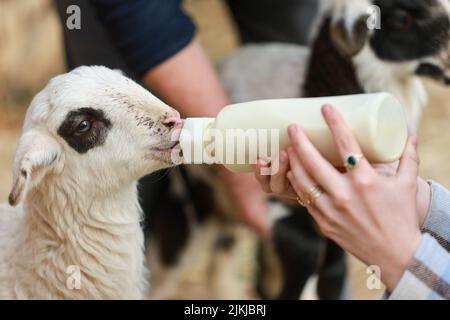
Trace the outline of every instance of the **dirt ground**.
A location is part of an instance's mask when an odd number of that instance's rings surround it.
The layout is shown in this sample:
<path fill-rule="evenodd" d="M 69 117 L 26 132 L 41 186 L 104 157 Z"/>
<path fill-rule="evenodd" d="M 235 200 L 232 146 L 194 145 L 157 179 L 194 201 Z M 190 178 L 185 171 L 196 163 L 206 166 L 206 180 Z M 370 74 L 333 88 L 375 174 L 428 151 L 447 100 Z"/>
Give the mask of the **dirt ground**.
<path fill-rule="evenodd" d="M 50 9 L 50 1 L 41 1 L 39 6 L 29 4 L 36 2 L 26 0 L 8 1 L 0 0 L 0 44 L 0 79 L 0 202 L 6 202 L 12 180 L 11 171 L 14 154 L 22 123 L 23 115 L 32 96 L 48 79 L 52 75 L 62 71 L 62 64 L 60 34 L 56 17 Z M 429 105 L 425 112 L 420 132 L 421 176 L 436 180 L 450 188 L 450 90 L 428 84 L 430 95 Z M 199 27 L 199 35 L 209 54 L 216 61 L 237 48 L 237 39 L 224 5 L 218 0 L 188 0 L 186 4 L 187 10 L 193 14 Z M 204 277 L 204 267 L 200 262 L 198 266 L 194 266 L 187 272 L 177 298 L 208 298 L 209 295 Z M 375 299 L 381 296 L 382 290 L 369 291 L 366 284 L 367 275 L 365 266 L 355 259 L 350 258 L 351 297 L 355 299 Z M 251 250 L 251 243 L 241 253 L 240 261 L 245 279 L 251 277 L 245 273 L 251 270 L 248 250 Z M 304 298 L 314 298 L 310 292 Z"/>

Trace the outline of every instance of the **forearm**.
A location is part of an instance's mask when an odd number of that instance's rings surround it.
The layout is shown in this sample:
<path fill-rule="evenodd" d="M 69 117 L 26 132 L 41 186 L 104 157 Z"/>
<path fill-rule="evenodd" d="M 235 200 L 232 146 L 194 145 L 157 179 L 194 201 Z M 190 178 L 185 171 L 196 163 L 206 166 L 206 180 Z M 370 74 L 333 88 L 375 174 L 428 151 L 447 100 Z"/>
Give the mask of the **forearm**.
<path fill-rule="evenodd" d="M 184 117 L 215 117 L 222 107 L 229 103 L 228 98 L 222 87 L 213 67 L 209 61 L 198 40 L 194 39 L 190 44 L 170 59 L 145 73 L 143 80 L 144 84 L 167 103 L 178 110 Z"/>

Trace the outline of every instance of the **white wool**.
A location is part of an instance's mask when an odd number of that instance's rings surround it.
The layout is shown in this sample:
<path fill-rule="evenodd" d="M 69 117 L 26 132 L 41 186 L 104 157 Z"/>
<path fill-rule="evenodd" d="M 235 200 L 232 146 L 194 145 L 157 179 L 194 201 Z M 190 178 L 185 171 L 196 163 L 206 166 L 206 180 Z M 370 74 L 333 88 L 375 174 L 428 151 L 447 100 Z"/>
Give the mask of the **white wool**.
<path fill-rule="evenodd" d="M 310 40 L 315 39 L 318 31 L 323 21 L 322 17 L 331 17 L 332 22 L 336 22 L 340 19 L 344 17 L 345 24 L 346 28 L 350 31 L 357 20 L 363 15 L 369 14 L 370 6 L 374 4 L 368 0 L 319 0 L 318 18 L 314 22 L 310 32 Z"/>
<path fill-rule="evenodd" d="M 406 109 L 406 113 L 408 126 L 411 133 L 417 133 L 423 109 L 426 105 L 428 101 L 428 96 L 422 81 L 418 76 L 413 75 L 418 66 L 418 62 L 394 63 L 385 62 L 377 59 L 373 51 L 366 45 L 362 51 L 353 58 L 357 76 L 359 80 L 366 92 L 377 92 L 384 91 L 393 94 L 402 104 Z"/>
<path fill-rule="evenodd" d="M 298 97 L 300 89 L 303 83 L 303 76 L 309 54 L 309 49 L 297 45 L 273 43 L 264 45 L 246 45 L 235 54 L 222 61 L 219 67 L 220 76 L 227 92 L 233 102 L 241 102 L 260 99 L 283 98 L 289 98 Z"/>
<path fill-rule="evenodd" d="M 55 78 L 35 97 L 28 110 L 14 165 L 14 186 L 11 199 L 23 200 L 23 204 L 14 208 L 4 205 L 0 205 L 0 299 L 139 299 L 145 297 L 148 277 L 144 262 L 144 240 L 140 225 L 141 213 L 137 195 L 137 179 L 146 174 L 172 165 L 168 159 L 168 151 L 158 151 L 172 144 L 169 130 L 160 123 L 163 118 L 172 116 L 179 117 L 178 113 L 153 96 L 145 89 L 118 73 L 103 67 L 81 67 L 69 73 Z M 71 148 L 57 132 L 68 113 L 81 108 L 93 108 L 102 111 L 112 124 L 104 143 L 82 154 Z M 71 288 L 71 276 L 78 267 L 81 273 L 79 288 Z M 142 124 L 142 119 L 151 120 L 154 125 Z"/>

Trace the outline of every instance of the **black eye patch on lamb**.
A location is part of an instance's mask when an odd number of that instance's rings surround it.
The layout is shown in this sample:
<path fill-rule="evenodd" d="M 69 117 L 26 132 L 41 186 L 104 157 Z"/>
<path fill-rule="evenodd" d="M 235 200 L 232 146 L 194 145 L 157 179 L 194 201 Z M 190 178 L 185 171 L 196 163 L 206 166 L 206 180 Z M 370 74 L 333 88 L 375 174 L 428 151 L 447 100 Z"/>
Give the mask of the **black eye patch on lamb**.
<path fill-rule="evenodd" d="M 379 6 L 381 10 L 381 29 L 376 31 L 370 41 L 371 47 L 379 58 L 390 61 L 408 61 L 436 55 L 441 51 L 446 49 L 448 44 L 450 31 L 450 23 L 447 10 L 436 0 L 375 0 L 374 4 Z M 411 25 L 405 30 L 398 30 L 389 23 L 390 19 L 394 21 L 401 18 L 396 15 L 402 12 L 411 18 Z"/>
<path fill-rule="evenodd" d="M 71 147 L 79 153 L 83 154 L 95 147 L 102 145 L 105 141 L 112 124 L 104 115 L 103 111 L 90 108 L 81 108 L 77 110 L 69 112 L 64 121 L 58 129 L 58 133 L 69 145 Z M 77 128 L 80 123 L 86 120 L 91 123 L 91 129 L 85 133 L 81 133 L 77 131 Z"/>

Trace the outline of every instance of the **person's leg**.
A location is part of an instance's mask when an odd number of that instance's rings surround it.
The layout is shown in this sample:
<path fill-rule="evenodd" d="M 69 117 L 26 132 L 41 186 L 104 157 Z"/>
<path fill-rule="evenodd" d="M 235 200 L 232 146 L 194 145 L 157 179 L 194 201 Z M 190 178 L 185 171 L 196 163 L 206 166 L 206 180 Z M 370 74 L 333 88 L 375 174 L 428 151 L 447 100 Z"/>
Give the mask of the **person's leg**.
<path fill-rule="evenodd" d="M 257 0 L 226 0 L 232 14 L 236 23 L 243 43 L 280 42 L 303 44 L 307 43 L 310 29 L 318 8 L 318 0 Z"/>
<path fill-rule="evenodd" d="M 347 276 L 347 255 L 343 249 L 339 247 L 336 243 L 329 239 L 326 239 L 324 256 L 319 271 L 319 278 L 317 288 L 318 297 L 323 300 L 328 300 L 349 299 L 346 280 Z"/>

